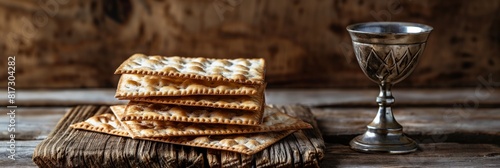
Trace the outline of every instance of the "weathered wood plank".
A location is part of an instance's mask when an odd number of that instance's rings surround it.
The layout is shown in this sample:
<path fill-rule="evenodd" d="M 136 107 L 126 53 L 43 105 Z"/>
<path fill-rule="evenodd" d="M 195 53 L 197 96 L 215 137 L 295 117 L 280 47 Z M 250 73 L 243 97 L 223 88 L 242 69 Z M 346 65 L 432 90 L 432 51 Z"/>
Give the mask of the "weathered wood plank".
<path fill-rule="evenodd" d="M 137 150 L 142 143 L 151 143 L 120 137 L 85 131 L 79 131 L 68 128 L 69 124 L 81 121 L 95 114 L 106 113 L 110 112 L 108 107 L 88 106 L 78 106 L 66 114 L 54 130 L 61 130 L 59 131 L 54 131 L 48 136 L 48 140 L 44 141 L 40 144 L 40 150 L 35 150 L 33 160 L 37 164 L 42 167 L 76 167 L 89 165 L 100 166 L 104 166 L 115 167 L 121 165 L 133 167 L 140 167 L 142 163 L 137 157 Z M 169 151 L 173 151 L 177 153 L 186 153 L 184 162 L 178 162 L 179 158 L 167 159 L 167 163 L 173 163 L 173 167 L 185 167 L 185 165 L 204 164 L 198 161 L 199 157 L 193 158 L 190 151 L 186 152 L 190 148 L 183 148 L 179 146 L 171 145 L 167 145 L 162 150 Z M 143 155 L 140 155 L 142 160 L 153 160 Z M 183 155 L 167 155 L 170 157 L 179 157 Z M 198 162 L 193 163 L 191 159 L 193 159 Z M 98 157 L 87 157 L 89 156 L 100 156 Z M 52 140 L 51 137 L 57 137 Z M 107 151 L 111 154 L 106 154 Z M 148 153 L 150 151 L 143 151 Z"/>
<path fill-rule="evenodd" d="M 35 148 L 37 144 L 38 144 L 43 140 L 29 140 L 31 141 L 16 140 L 16 143 L 14 160 L 9 159 L 8 156 L 11 153 L 6 149 L 10 149 L 10 144 L 8 140 L 1 140 L 0 143 L 0 147 L 3 151 L 0 151 L 0 167 L 12 168 L 27 167 L 36 167 L 35 163 L 31 160 L 32 155 Z"/>
<path fill-rule="evenodd" d="M 223 167 L 233 167 L 237 166 L 246 167 L 251 167 L 252 165 L 252 161 L 254 158 L 254 156 L 247 155 L 235 153 L 233 152 L 219 151 L 219 156 L 215 157 L 221 160 L 219 164 L 214 164 L 214 166 L 217 165 L 219 165 Z M 207 157 L 214 157 L 214 155 L 212 154 L 211 155 L 207 155 Z M 208 153 L 213 153 L 211 152 L 206 152 Z M 213 151 L 215 150 L 210 150 Z"/>
<path fill-rule="evenodd" d="M 297 138 L 295 142 L 288 140 L 294 140 L 289 138 L 280 141 L 259 153 L 253 156 L 244 156 L 240 154 L 205 149 L 185 146 L 166 144 L 151 141 L 139 140 L 68 128 L 71 123 L 82 121 L 95 114 L 106 113 L 110 112 L 108 106 L 78 106 L 65 114 L 53 131 L 35 150 L 33 154 L 33 161 L 41 167 L 75 167 L 84 166 L 95 167 L 99 166 L 110 167 L 122 166 L 137 167 L 155 167 L 160 166 L 183 167 L 202 167 L 211 165 L 218 166 L 227 166 L 260 167 L 264 166 L 271 167 L 288 167 L 295 164 L 291 154 L 288 153 L 290 143 L 300 143 L 305 144 L 317 141 L 321 141 L 321 135 L 317 135 L 312 133 L 304 139 Z M 317 149 L 313 144 L 307 145 L 296 144 L 296 145 L 305 146 L 294 152 L 305 153 L 314 156 L 323 156 L 324 146 L 320 144 L 316 146 L 323 147 Z M 312 117 L 312 114 L 300 114 L 305 112 L 310 113 L 305 107 L 292 107 L 284 109 L 292 115 L 303 117 L 307 116 Z M 306 158 L 298 158 L 305 167 L 318 167 L 320 157 L 308 157 Z M 310 129 L 296 132 L 291 136 L 300 137 L 306 137 L 307 132 L 312 131 L 319 132 L 319 130 Z M 159 160 L 160 165 L 151 165 L 146 163 L 153 160 Z M 304 118 L 304 120 L 314 122 L 314 119 L 308 119 Z M 316 138 L 320 140 L 308 140 Z M 316 152 L 311 154 L 310 150 Z M 318 159 L 315 161 L 308 159 Z"/>
<path fill-rule="evenodd" d="M 16 106 L 58 106 L 75 106 L 84 104 L 103 105 L 121 104 L 125 104 L 129 101 L 120 101 L 114 97 L 115 89 L 90 89 L 72 90 L 21 90 L 17 91 L 16 96 Z M 0 105 L 5 106 L 10 105 L 6 97 L 0 97 Z M 1 95 L 7 95 L 7 91 L 0 91 Z"/>
<path fill-rule="evenodd" d="M 366 157 L 369 155 L 355 153 L 349 150 L 347 146 L 340 144 L 345 144 L 354 136 L 363 132 L 366 124 L 372 119 L 375 114 L 376 107 L 367 105 L 360 108 L 350 105 L 332 105 L 339 108 L 316 108 L 312 110 L 318 121 L 319 128 L 323 132 L 327 142 L 332 143 L 327 145 L 328 152 L 324 156 L 323 167 L 349 167 L 356 166 L 361 157 L 373 160 L 398 160 L 387 164 L 383 161 L 362 162 L 356 167 L 393 166 L 408 166 L 445 167 L 449 165 L 456 167 L 466 166 L 471 167 L 483 166 L 498 167 L 498 163 L 491 161 L 498 158 L 489 159 L 498 156 L 497 152 L 483 152 L 487 151 L 499 151 L 498 145 L 490 145 L 500 143 L 499 132 L 494 130 L 500 130 L 498 126 L 499 117 L 497 100 L 483 99 L 478 104 L 485 100 L 488 108 L 465 107 L 442 104 L 437 107 L 428 108 L 420 107 L 410 107 L 398 101 L 394 108 L 398 121 L 405 127 L 405 131 L 413 138 L 420 142 L 421 150 L 419 154 L 408 157 L 395 157 L 382 155 L 382 158 Z M 17 142 L 22 143 L 28 142 L 22 139 L 39 139 L 45 137 L 54 128 L 55 124 L 66 113 L 67 107 L 35 108 L 23 108 L 18 108 L 18 134 L 25 137 Z M 454 144 L 448 148 L 456 149 L 451 152 L 459 153 L 470 150 L 470 146 L 479 145 L 485 148 L 493 148 L 480 151 L 471 151 L 467 156 L 450 156 L 443 151 L 439 156 L 426 153 L 427 152 L 434 152 L 436 147 L 430 146 L 435 144 Z M 220 157 L 209 157 L 211 152 L 207 152 L 207 159 L 204 158 L 205 165 L 232 165 L 238 163 L 249 163 L 256 165 L 251 156 L 246 158 L 234 156 L 230 157 L 242 159 L 231 162 L 227 161 L 222 164 Z M 7 157 L 0 158 L 0 167 L 10 166 L 15 167 L 34 166 L 30 160 L 32 155 L 20 154 L 21 158 L 14 163 L 3 159 Z M 167 160 L 159 155 L 157 159 L 152 156 L 151 160 L 156 160 L 162 165 L 178 165 L 176 159 Z M 157 154 L 172 155 L 162 150 L 167 144 L 160 143 L 150 148 L 156 149 L 151 155 Z M 41 141 L 35 140 L 30 150 L 18 145 L 18 151 L 27 151 L 32 153 L 36 144 Z M 292 94 L 279 95 L 293 101 L 296 96 L 299 100 L 301 96 L 291 92 Z M 456 100 L 466 100 L 466 94 L 454 94 Z M 0 127 L 4 127 L 7 116 L 0 116 Z M 3 132 L 0 141 L 2 145 L 6 144 L 7 138 Z M 112 148 L 125 147 L 124 143 L 117 143 L 106 147 L 114 146 Z M 318 99 L 330 97 L 330 93 L 326 94 L 318 93 Z M 465 144 L 443 143 L 439 142 L 464 142 L 477 144 Z M 48 124 L 52 123 L 53 127 L 45 126 L 42 121 L 47 121 Z M 469 94 L 474 95 L 474 89 L 468 89 Z M 494 98 L 497 92 L 493 92 L 489 98 Z M 7 152 L 0 152 L 0 156 L 6 156 Z M 451 98 L 453 94 L 444 93 Z M 111 157 L 116 157 L 117 153 L 113 155 L 107 154 Z M 114 165 L 109 162 L 102 165 Z M 316 94 L 310 93 L 311 99 Z M 333 156 L 332 151 L 339 151 Z M 373 97 L 368 95 L 365 101 L 368 102 L 368 97 Z M 218 152 L 213 156 L 220 156 Z M 478 157 L 483 155 L 487 159 Z M 288 147 L 294 149 L 289 143 Z M 54 148 L 61 150 L 65 148 Z M 441 101 L 436 99 L 437 103 Z M 300 146 L 296 145 L 298 150 Z"/>
<path fill-rule="evenodd" d="M 221 159 L 220 160 L 221 155 L 219 151 L 213 150 L 207 150 L 207 158 L 208 166 L 211 167 L 220 167 L 222 166 Z"/>
<path fill-rule="evenodd" d="M 429 144 L 419 144 L 420 148 L 417 152 L 403 155 L 368 154 L 353 152 L 349 147 L 349 146 L 337 144 L 327 144 L 327 154 L 321 166 L 324 167 L 440 167 L 500 167 L 500 146 L 491 144 L 469 144 L 447 143 L 431 143 Z"/>
<path fill-rule="evenodd" d="M 326 143 L 326 151 L 325 156 L 320 167 L 500 167 L 500 146 L 492 144 L 471 144 L 449 143 L 425 143 L 419 144 L 420 148 L 418 152 L 412 154 L 400 155 L 385 155 L 357 153 L 349 149 L 349 145 L 339 144 Z M 32 161 L 31 157 L 36 146 L 42 140 L 33 140 L 31 141 L 18 141 L 16 149 L 17 156 L 15 161 L 7 160 L 3 154 L 0 160 L 0 167 L 37 167 Z M 159 143 L 151 148 L 162 149 L 164 144 Z M 6 148 L 6 141 L 0 141 L 0 148 Z M 167 165 L 166 162 L 159 160 L 159 165 Z M 156 165 L 153 159 L 149 164 Z M 159 154 L 165 151 L 156 150 Z M 104 166 L 109 165 L 105 161 Z M 220 166 L 210 165 L 216 167 Z"/>
<path fill-rule="evenodd" d="M 404 126 L 404 132 L 413 137 L 419 141 L 444 142 L 492 143 L 496 143 L 500 142 L 500 116 L 498 108 L 484 108 L 466 109 L 450 107 L 448 108 L 406 108 L 397 106 L 393 108 L 397 121 Z M 374 118 L 377 108 L 336 108 L 324 109 L 314 108 L 312 111 L 318 121 L 319 127 L 326 141 L 333 142 L 346 143 L 356 135 L 364 132 L 368 123 Z M 473 136 L 477 138 L 469 138 Z"/>
<path fill-rule="evenodd" d="M 322 160 L 323 156 L 324 140 L 320 131 L 318 130 L 314 130 L 312 131 L 304 132 L 304 134 L 295 134 L 294 136 L 297 141 L 294 145 L 297 145 L 300 149 L 302 157 L 299 158 L 304 161 L 302 161 L 303 167 L 307 167 L 320 164 L 314 161 Z M 296 113 L 299 111 L 310 111 L 310 109 L 303 106 L 283 106 L 283 109 L 293 116 L 297 116 L 306 120 L 304 121 L 311 123 L 314 127 L 318 127 L 315 117 L 310 113 Z M 310 139 L 307 137 L 320 137 L 322 138 Z M 307 162 L 311 160 L 313 162 Z"/>
<path fill-rule="evenodd" d="M 452 107 L 448 108 L 409 108 L 396 106 L 394 108 L 396 117 L 401 124 L 405 127 L 405 132 L 414 138 L 418 138 L 424 141 L 457 142 L 494 143 L 495 141 L 500 142 L 499 133 L 500 128 L 499 124 L 500 118 L 497 108 L 487 108 L 469 109 L 461 111 Z M 366 124 L 374 118 L 376 107 L 368 107 L 366 108 L 315 108 L 312 110 L 318 122 L 319 127 L 327 141 L 333 141 L 341 143 L 347 143 L 353 136 L 363 132 Z M 70 108 L 62 107 L 59 108 L 53 107 L 47 108 L 18 108 L 16 139 L 21 140 L 26 140 L 43 139 L 53 130 L 56 124 L 66 112 Z M 7 127 L 8 115 L 0 115 L 0 127 Z M 7 130 L 2 130 L 0 136 L 0 140 L 7 140 L 9 139 Z M 479 139 L 473 138 L 467 138 L 470 136 L 479 136 L 484 137 Z"/>
<path fill-rule="evenodd" d="M 500 107 L 500 88 L 487 88 L 439 89 L 401 89 L 395 88 L 394 95 L 396 99 L 396 105 L 400 106 L 437 107 L 459 105 L 463 105 L 485 107 Z M 327 107 L 345 107 L 343 106 L 358 107 L 372 106 L 376 105 L 375 98 L 378 93 L 377 87 L 372 89 L 303 89 L 305 90 L 296 89 L 292 90 L 288 89 L 266 89 L 266 98 L 267 104 L 287 105 L 290 104 L 301 104 L 310 106 Z M 17 106 L 74 106 L 84 104 L 104 105 L 123 104 L 127 102 L 114 99 L 115 89 L 90 89 L 80 90 L 25 90 L 17 92 Z M 7 97 L 0 97 L 0 105 L 4 106 L 8 105 Z M 0 95 L 7 95 L 6 91 L 0 91 Z"/>
<path fill-rule="evenodd" d="M 69 108 L 64 107 L 32 108 L 20 107 L 16 109 L 15 123 L 16 131 L 16 140 L 26 140 L 43 139 L 47 137 L 51 130 L 53 130 L 57 123 L 60 119 L 66 112 Z M 0 128 L 6 128 L 10 123 L 10 115 L 0 115 Z M 7 129 L 2 129 L 0 135 L 0 140 L 5 140 L 9 139 L 9 133 Z M 0 108 L 2 112 L 8 110 L 5 108 Z"/>

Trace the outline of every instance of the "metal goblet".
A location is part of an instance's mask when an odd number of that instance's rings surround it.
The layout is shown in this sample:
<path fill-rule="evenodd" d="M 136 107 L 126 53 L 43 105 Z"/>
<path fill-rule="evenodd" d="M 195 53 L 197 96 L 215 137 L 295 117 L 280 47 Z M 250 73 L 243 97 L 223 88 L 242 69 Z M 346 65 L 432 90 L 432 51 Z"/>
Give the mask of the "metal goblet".
<path fill-rule="evenodd" d="M 394 98 L 391 92 L 392 85 L 397 83 L 406 78 L 413 70 L 418 61 L 419 57 L 423 52 L 428 36 L 433 28 L 426 25 L 414 23 L 394 22 L 367 22 L 348 26 L 347 29 L 351 37 L 356 57 L 359 64 L 363 72 L 373 81 L 379 84 L 380 92 L 376 100 L 379 106 L 377 114 L 373 121 L 367 125 L 367 129 L 365 133 L 354 138 L 350 143 L 351 148 L 357 151 L 366 152 L 379 152 L 396 154 L 413 152 L 417 150 L 418 146 L 414 141 L 403 134 L 403 128 L 395 119 L 391 107 L 394 102 Z"/>

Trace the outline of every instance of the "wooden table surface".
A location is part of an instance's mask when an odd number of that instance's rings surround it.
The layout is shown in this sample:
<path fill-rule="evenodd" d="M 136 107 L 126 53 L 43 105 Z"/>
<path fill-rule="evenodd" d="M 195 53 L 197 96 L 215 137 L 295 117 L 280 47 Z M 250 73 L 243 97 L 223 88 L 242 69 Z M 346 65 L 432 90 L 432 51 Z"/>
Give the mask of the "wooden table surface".
<path fill-rule="evenodd" d="M 365 127 L 375 115 L 376 109 L 375 97 L 377 93 L 376 89 L 358 90 L 275 90 L 269 89 L 266 93 L 267 103 L 280 105 L 293 104 L 302 104 L 311 107 L 321 130 L 327 146 L 326 155 L 322 162 L 322 167 L 384 167 L 388 166 L 399 167 L 500 167 L 500 90 L 492 88 L 476 88 L 452 89 L 397 89 L 393 91 L 396 101 L 394 108 L 396 118 L 404 127 L 404 131 L 419 143 L 420 148 L 416 153 L 401 155 L 369 154 L 359 153 L 350 150 L 348 144 L 351 138 L 365 131 Z M 24 90 L 18 91 L 16 97 L 15 136 L 15 160 L 8 159 L 10 135 L 7 129 L 10 121 L 9 115 L 6 115 L 8 102 L 6 96 L 0 98 L 0 103 L 3 115 L 0 115 L 0 125 L 1 129 L 0 140 L 0 167 L 36 167 L 31 158 L 35 147 L 47 136 L 67 110 L 77 105 L 108 105 L 126 103 L 115 99 L 113 89 L 92 89 L 88 90 L 46 90 L 42 91 Z M 3 90 L 0 95 L 8 95 Z"/>

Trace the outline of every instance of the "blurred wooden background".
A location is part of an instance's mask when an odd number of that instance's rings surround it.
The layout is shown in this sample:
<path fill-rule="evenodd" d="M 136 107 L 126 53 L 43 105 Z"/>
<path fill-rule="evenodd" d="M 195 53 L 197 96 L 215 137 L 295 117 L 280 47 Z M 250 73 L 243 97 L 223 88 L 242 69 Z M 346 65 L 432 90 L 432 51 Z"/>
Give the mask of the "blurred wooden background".
<path fill-rule="evenodd" d="M 116 67 L 133 53 L 227 58 L 246 57 L 264 57 L 267 61 L 267 79 L 269 87 L 333 88 L 374 87 L 373 83 L 363 75 L 353 55 L 351 43 L 345 28 L 349 24 L 370 21 L 402 21 L 424 23 L 434 27 L 425 52 L 415 72 L 397 87 L 473 87 L 485 82 L 500 81 L 500 1 L 492 0 L 394 0 L 384 1 L 362 0 L 170 0 L 39 0 L 0 0 L 0 47 L 1 63 L 0 84 L 3 88 L 7 83 L 6 64 L 7 56 L 16 55 L 16 88 L 80 88 L 115 87 L 119 77 L 113 74 Z"/>

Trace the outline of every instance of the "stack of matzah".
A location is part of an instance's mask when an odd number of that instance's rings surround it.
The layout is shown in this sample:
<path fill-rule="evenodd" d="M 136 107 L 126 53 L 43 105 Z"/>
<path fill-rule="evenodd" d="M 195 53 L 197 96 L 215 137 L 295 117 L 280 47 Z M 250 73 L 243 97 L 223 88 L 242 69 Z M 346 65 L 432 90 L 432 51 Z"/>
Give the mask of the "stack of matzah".
<path fill-rule="evenodd" d="M 218 59 L 147 56 L 140 54 L 135 54 L 127 60 L 116 70 L 116 74 L 122 74 L 117 88 L 116 97 L 120 99 L 131 100 L 127 105 L 110 106 L 114 114 L 104 114 L 92 117 L 84 122 L 73 124 L 72 128 L 91 130 L 116 135 L 183 145 L 225 150 L 249 154 L 253 154 L 278 141 L 298 129 L 311 128 L 309 124 L 283 113 L 279 109 L 265 105 L 264 59 Z"/>

